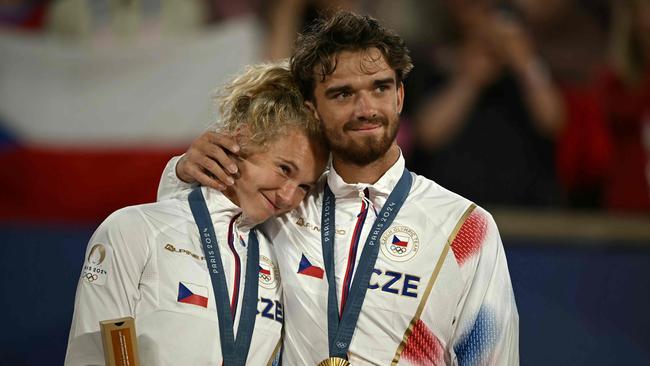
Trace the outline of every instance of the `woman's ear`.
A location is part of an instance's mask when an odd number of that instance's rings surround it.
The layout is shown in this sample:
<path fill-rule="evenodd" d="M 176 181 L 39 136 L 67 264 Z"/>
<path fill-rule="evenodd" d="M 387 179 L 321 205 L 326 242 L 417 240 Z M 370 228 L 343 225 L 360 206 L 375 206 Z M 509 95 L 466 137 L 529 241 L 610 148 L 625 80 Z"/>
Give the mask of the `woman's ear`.
<path fill-rule="evenodd" d="M 233 158 L 237 159 L 240 158 L 244 158 L 251 154 L 251 147 L 249 143 L 251 135 L 250 128 L 245 125 L 238 127 L 233 133 L 232 137 L 235 141 L 240 147 L 240 151 L 238 155 Z"/>

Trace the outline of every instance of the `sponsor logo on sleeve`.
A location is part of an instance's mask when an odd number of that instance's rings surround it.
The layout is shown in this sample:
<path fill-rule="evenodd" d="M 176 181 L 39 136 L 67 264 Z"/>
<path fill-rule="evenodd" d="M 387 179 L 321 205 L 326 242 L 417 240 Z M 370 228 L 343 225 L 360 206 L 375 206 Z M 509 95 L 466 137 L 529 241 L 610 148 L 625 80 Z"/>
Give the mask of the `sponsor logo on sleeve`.
<path fill-rule="evenodd" d="M 107 278 L 111 260 L 112 253 L 110 248 L 108 248 L 103 244 L 94 244 L 88 253 L 82 271 L 81 278 L 86 282 L 97 285 L 104 285 Z"/>
<path fill-rule="evenodd" d="M 419 240 L 416 232 L 410 228 L 401 225 L 391 227 L 385 231 L 380 240 L 382 254 L 391 260 L 399 262 L 404 262 L 413 258 L 419 250 Z"/>

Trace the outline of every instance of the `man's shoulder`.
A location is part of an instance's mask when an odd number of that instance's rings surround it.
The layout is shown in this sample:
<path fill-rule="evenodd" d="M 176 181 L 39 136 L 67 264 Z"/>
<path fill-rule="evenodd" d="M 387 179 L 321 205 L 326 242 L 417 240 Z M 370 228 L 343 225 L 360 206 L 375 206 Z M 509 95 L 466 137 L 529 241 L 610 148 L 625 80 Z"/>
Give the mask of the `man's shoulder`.
<path fill-rule="evenodd" d="M 490 213 L 486 210 L 470 200 L 443 187 L 434 181 L 413 173 L 414 179 L 411 191 L 408 200 L 408 210 L 413 214 L 418 215 L 427 222 L 427 227 L 440 227 L 440 225 L 447 227 L 454 227 L 458 222 L 463 221 L 466 216 L 474 211 L 474 216 L 481 215 L 487 224 L 494 225 L 494 221 Z"/>
<path fill-rule="evenodd" d="M 472 201 L 462 196 L 443 187 L 434 181 L 419 175 L 413 173 L 413 182 L 409 198 L 409 200 L 412 204 L 425 206 L 429 208 L 450 207 L 457 207 L 459 206 L 466 207 L 472 204 Z"/>

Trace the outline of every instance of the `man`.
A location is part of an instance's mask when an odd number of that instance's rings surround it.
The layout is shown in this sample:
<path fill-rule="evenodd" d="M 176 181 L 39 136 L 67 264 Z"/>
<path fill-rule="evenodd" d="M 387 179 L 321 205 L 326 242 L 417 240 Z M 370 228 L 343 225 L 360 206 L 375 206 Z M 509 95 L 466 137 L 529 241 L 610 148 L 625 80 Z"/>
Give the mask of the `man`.
<path fill-rule="evenodd" d="M 403 40 L 371 18 L 350 13 L 338 13 L 328 20 L 321 21 L 298 39 L 290 66 L 309 107 L 320 121 L 332 153 L 332 168 L 298 209 L 275 220 L 268 221 L 263 228 L 274 244 L 284 288 L 285 329 L 283 359 L 285 365 L 345 364 L 345 358 L 353 365 L 411 364 L 416 365 L 469 364 L 518 365 L 518 316 L 502 244 L 494 221 L 486 211 L 431 181 L 406 171 L 396 137 L 404 96 L 403 80 L 412 66 Z M 224 142 L 213 135 L 205 135 L 197 140 L 175 168 L 176 159 L 168 165 L 159 196 L 170 195 L 170 189 L 186 188 L 176 177 L 215 186 L 214 175 L 229 184 L 224 174 L 230 163 L 221 149 L 209 144 L 214 140 L 234 152 L 233 142 Z"/>

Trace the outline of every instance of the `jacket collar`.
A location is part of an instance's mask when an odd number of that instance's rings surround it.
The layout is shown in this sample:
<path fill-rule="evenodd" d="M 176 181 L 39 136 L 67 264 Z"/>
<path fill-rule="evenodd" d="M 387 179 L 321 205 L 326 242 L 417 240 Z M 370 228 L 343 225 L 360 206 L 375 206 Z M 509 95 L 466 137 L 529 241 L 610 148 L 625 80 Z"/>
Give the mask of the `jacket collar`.
<path fill-rule="evenodd" d="M 367 188 L 370 194 L 371 200 L 375 197 L 382 197 L 385 199 L 394 189 L 402 175 L 405 165 L 405 161 L 400 149 L 400 155 L 398 159 L 380 178 L 375 184 L 361 183 L 356 183 L 350 184 L 345 182 L 341 176 L 336 171 L 332 165 L 327 179 L 327 182 L 334 195 L 338 198 L 358 196 Z"/>

